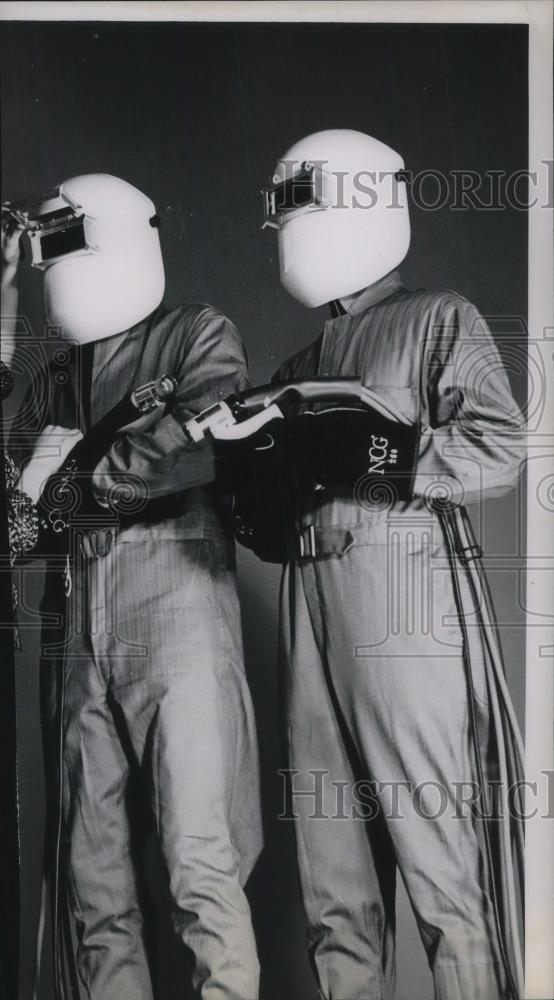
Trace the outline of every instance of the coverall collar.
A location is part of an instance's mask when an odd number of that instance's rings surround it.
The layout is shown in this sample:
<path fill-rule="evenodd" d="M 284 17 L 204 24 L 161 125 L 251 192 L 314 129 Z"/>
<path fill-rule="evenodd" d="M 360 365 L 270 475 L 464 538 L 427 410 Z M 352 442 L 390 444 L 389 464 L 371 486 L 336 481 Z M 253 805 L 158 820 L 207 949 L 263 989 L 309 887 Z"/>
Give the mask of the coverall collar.
<path fill-rule="evenodd" d="M 403 288 L 403 285 L 398 270 L 393 270 L 383 277 L 366 288 L 350 296 L 342 298 L 340 302 L 347 314 L 353 316 L 361 313 L 370 307 L 388 298 L 393 294 Z"/>

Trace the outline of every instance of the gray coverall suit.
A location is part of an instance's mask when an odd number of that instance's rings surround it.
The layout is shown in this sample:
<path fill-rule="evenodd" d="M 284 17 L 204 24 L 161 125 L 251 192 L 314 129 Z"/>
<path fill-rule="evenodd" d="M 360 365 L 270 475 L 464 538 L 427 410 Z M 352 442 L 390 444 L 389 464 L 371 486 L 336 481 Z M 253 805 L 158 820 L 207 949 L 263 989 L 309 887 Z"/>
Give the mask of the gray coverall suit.
<path fill-rule="evenodd" d="M 234 326 L 210 306 L 188 304 L 169 311 L 163 306 L 129 331 L 75 351 L 73 377 L 51 391 L 46 422 L 87 430 L 129 390 L 165 373 L 177 379 L 176 407 L 147 429 L 122 433 L 95 469 L 94 486 L 100 500 L 114 485 L 131 484 L 118 509 L 136 512 L 130 522 L 111 533 L 105 526 L 85 533 L 75 547 L 70 564 L 72 588 L 59 629 L 54 620 L 64 609 L 59 567 L 51 567 L 41 609 L 43 617 L 42 677 L 44 681 L 47 742 L 56 759 L 57 721 L 63 691 L 63 756 L 62 760 L 63 850 L 69 903 L 77 933 L 77 969 L 87 997 L 97 1000 L 149 1000 L 152 990 L 144 943 L 133 813 L 136 787 L 151 809 L 169 882 L 175 931 L 193 955 L 195 994 L 205 1000 L 253 1000 L 258 994 L 259 969 L 249 907 L 242 888 L 261 849 L 258 760 L 253 710 L 244 672 L 240 617 L 236 588 L 233 542 L 217 505 L 214 457 L 211 444 L 189 445 L 181 426 L 189 417 L 246 385 L 246 357 Z M 93 371 L 78 373 L 87 355 Z M 140 511 L 145 496 L 154 502 Z"/>
<path fill-rule="evenodd" d="M 371 504 L 362 480 L 355 492 L 319 491 L 304 497 L 297 533 L 303 556 L 285 566 L 281 594 L 281 635 L 284 663 L 292 813 L 296 816 L 298 860 L 309 927 L 309 944 L 322 996 L 331 1000 L 389 1000 L 394 994 L 395 872 L 398 867 L 407 888 L 434 979 L 436 1000 L 498 1000 L 504 989 L 478 821 L 459 808 L 461 783 L 477 780 L 470 732 L 461 629 L 441 523 L 422 499 L 441 482 L 455 501 L 470 502 L 509 490 L 515 483 L 522 450 L 522 420 L 489 330 L 473 305 L 454 292 L 407 291 L 394 271 L 359 294 L 341 317 L 328 320 L 319 340 L 284 363 L 274 381 L 313 376 L 357 376 L 422 426 L 413 502 Z M 495 773 L 488 745 L 490 721 L 482 652 L 472 662 L 477 706 L 477 726 L 489 776 Z"/>

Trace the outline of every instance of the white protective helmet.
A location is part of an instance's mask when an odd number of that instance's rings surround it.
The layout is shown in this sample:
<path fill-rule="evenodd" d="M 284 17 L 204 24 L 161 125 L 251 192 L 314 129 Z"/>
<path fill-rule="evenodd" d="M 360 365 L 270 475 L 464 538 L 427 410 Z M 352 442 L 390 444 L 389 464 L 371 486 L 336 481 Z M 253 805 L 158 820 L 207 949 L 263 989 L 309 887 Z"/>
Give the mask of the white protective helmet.
<path fill-rule="evenodd" d="M 290 293 L 306 306 L 315 307 L 361 290 L 385 275 L 400 263 L 408 252 L 410 232 L 406 185 L 401 173 L 405 165 L 399 154 L 378 140 L 358 131 L 339 129 L 314 133 L 294 144 L 278 162 L 270 184 L 264 191 L 265 226 L 277 227 L 281 283 Z"/>
<path fill-rule="evenodd" d="M 148 197 L 126 181 L 107 174 L 86 174 L 71 178 L 43 197 L 28 210 L 27 230 L 31 241 L 33 265 L 45 271 L 44 290 L 45 313 L 49 323 L 61 327 L 62 335 L 82 344 L 106 338 L 128 329 L 149 315 L 161 302 L 166 284 L 158 230 L 159 222 L 154 205 Z"/>

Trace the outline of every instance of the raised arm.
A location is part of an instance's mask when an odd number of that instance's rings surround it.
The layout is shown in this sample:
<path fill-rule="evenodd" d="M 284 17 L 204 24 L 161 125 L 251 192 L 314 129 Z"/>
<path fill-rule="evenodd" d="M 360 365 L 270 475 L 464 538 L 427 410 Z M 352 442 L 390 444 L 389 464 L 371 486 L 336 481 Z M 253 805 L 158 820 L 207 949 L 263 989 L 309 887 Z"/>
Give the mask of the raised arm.
<path fill-rule="evenodd" d="M 1 322 L 0 345 L 0 359 L 6 366 L 10 367 L 15 350 L 16 342 L 17 313 L 18 305 L 18 284 L 17 275 L 20 256 L 20 242 L 23 231 L 23 227 L 18 224 L 8 212 L 2 211 L 0 228 L 1 232 L 1 273 L 0 277 L 1 293 Z"/>
<path fill-rule="evenodd" d="M 213 444 L 210 439 L 194 444 L 189 441 L 183 429 L 187 420 L 231 393 L 242 390 L 248 385 L 246 356 L 236 329 L 233 324 L 220 313 L 207 306 L 199 315 L 190 331 L 183 331 L 184 344 L 176 370 L 171 372 L 178 382 L 175 401 L 171 411 L 146 428 L 140 421 L 118 436 L 115 442 L 95 469 L 93 480 L 95 494 L 100 502 L 117 494 L 117 486 L 132 477 L 134 490 L 149 499 L 172 494 L 212 482 L 216 475 L 216 461 Z"/>

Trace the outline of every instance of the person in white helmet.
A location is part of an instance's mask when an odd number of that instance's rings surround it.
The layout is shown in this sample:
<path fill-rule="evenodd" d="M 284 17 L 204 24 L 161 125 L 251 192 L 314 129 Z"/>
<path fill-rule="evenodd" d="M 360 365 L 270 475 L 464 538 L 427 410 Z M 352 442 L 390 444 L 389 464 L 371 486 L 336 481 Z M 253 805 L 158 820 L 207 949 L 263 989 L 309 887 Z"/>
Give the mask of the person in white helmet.
<path fill-rule="evenodd" d="M 273 381 L 320 376 L 356 376 L 421 429 L 414 484 L 409 494 L 375 487 L 375 477 L 359 476 L 354 489 L 321 482 L 315 465 L 312 491 L 303 485 L 292 533 L 297 555 L 286 564 L 281 591 L 281 637 L 284 659 L 291 813 L 296 819 L 298 857 L 311 953 L 321 995 L 328 1000 L 392 1000 L 395 980 L 395 882 L 397 869 L 404 880 L 433 975 L 436 1000 L 497 999 L 514 994 L 504 956 L 478 817 L 456 809 L 461 786 L 476 781 L 475 735 L 488 777 L 496 775 L 484 650 L 478 634 L 473 640 L 472 672 L 476 718 L 471 719 L 461 617 L 442 526 L 434 502 L 440 499 L 463 504 L 503 493 L 515 485 L 524 444 L 522 419 L 487 325 L 475 307 L 455 291 L 406 290 L 396 269 L 407 253 L 411 236 L 402 157 L 380 141 L 354 130 L 327 130 L 302 138 L 280 159 L 265 195 L 266 224 L 277 229 L 281 283 L 307 308 L 331 303 L 331 314 L 317 340 L 282 364 Z M 309 480 L 311 452 L 304 455 L 303 484 Z"/>
<path fill-rule="evenodd" d="M 91 1000 L 146 1000 L 153 995 L 144 932 L 141 867 L 137 860 L 147 814 L 155 827 L 170 890 L 174 930 L 192 956 L 195 995 L 210 1000 L 253 1000 L 258 994 L 259 967 L 248 902 L 242 889 L 261 849 L 258 761 L 253 711 L 244 671 L 232 538 L 216 481 L 216 461 L 211 444 L 190 445 L 182 427 L 193 414 L 246 384 L 246 357 L 234 324 L 210 305 L 189 303 L 170 309 L 163 304 L 164 273 L 155 208 L 150 199 L 126 181 L 102 173 L 74 177 L 21 212 L 30 239 L 33 264 L 44 271 L 45 317 L 73 347 L 56 351 L 49 370 L 36 377 L 12 432 L 13 449 L 21 454 L 45 423 L 65 441 L 66 429 L 78 428 L 84 436 L 129 390 L 167 374 L 177 383 L 173 408 L 123 427 L 92 474 L 98 508 L 76 537 L 65 567 L 50 559 L 44 599 L 41 661 L 47 766 L 60 769 L 51 805 L 61 801 L 61 826 L 54 823 L 51 838 L 65 877 L 60 887 L 53 882 L 58 988 L 63 989 L 63 950 L 60 945 L 66 891 L 76 933 L 76 965 L 81 986 Z M 44 478 L 28 487 L 37 495 L 44 486 Z"/>

